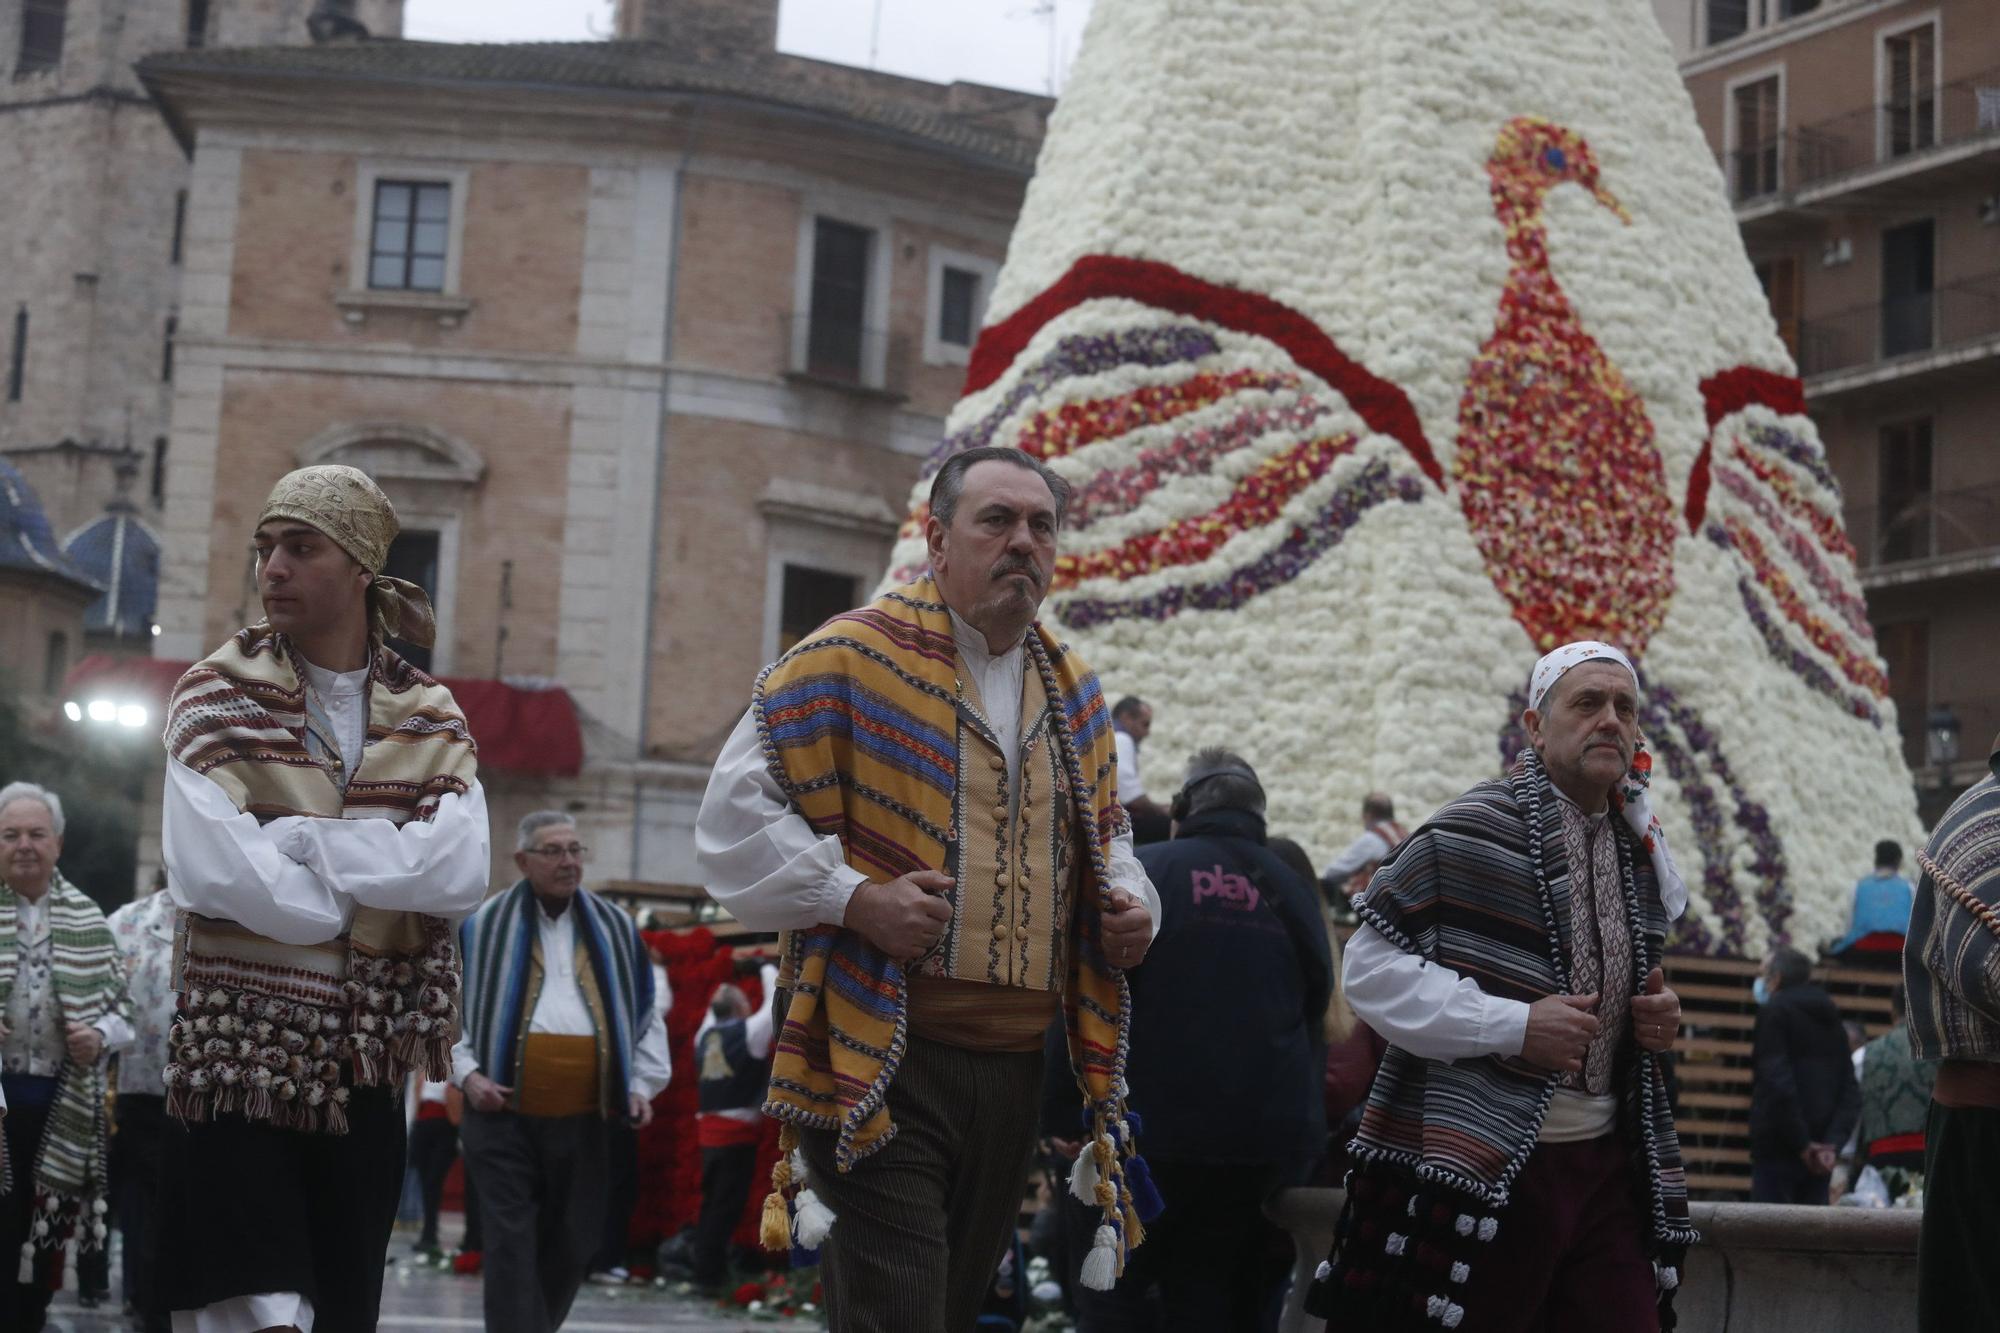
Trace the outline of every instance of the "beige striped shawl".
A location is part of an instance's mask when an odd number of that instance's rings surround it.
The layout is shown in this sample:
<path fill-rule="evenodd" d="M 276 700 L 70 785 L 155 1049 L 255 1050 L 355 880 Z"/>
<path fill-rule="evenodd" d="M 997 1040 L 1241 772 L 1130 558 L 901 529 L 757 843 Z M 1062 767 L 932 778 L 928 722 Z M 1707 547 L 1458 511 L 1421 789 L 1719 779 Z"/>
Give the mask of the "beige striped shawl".
<path fill-rule="evenodd" d="M 182 993 L 167 1073 L 170 1109 L 191 1121 L 236 1111 L 289 1128 L 344 1133 L 348 1087 L 395 1086 L 413 1069 L 444 1079 L 457 1035 L 460 976 L 455 929 L 441 917 L 359 908 L 347 937 L 318 946 L 287 946 L 232 923 L 183 912 L 176 958 L 176 986 Z M 377 642 L 369 678 L 367 744 L 343 791 L 307 744 L 306 694 L 283 637 L 261 623 L 242 632 L 183 676 L 170 703 L 165 742 L 170 756 L 223 788 L 237 808 L 265 822 L 286 816 L 428 820 L 446 794 L 468 792 L 476 776 L 476 747 L 449 691 Z"/>

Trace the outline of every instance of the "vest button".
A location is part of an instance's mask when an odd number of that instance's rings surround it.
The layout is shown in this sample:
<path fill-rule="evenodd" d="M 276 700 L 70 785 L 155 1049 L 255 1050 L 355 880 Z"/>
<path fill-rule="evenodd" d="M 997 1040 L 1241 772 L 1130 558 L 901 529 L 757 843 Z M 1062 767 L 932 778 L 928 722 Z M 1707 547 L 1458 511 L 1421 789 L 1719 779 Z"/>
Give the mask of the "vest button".
<path fill-rule="evenodd" d="M 993 807 L 993 814 L 995 819 L 998 824 L 1004 825 L 1008 815 L 1007 805 L 1000 804 Z"/>
<path fill-rule="evenodd" d="M 1029 928 L 1024 924 L 1016 927 L 1015 933 L 1018 940 L 1025 942 L 1029 937 Z"/>
<path fill-rule="evenodd" d="M 1003 922 L 995 924 L 993 928 L 993 935 L 996 941 L 1003 941 L 1008 937 L 1009 929 Z"/>
<path fill-rule="evenodd" d="M 996 772 L 1003 772 L 1006 766 L 1003 758 L 997 755 L 989 756 L 989 767 Z"/>
<path fill-rule="evenodd" d="M 997 888 L 1004 888 L 1008 886 L 1009 880 L 1005 868 L 995 871 L 994 881 Z"/>

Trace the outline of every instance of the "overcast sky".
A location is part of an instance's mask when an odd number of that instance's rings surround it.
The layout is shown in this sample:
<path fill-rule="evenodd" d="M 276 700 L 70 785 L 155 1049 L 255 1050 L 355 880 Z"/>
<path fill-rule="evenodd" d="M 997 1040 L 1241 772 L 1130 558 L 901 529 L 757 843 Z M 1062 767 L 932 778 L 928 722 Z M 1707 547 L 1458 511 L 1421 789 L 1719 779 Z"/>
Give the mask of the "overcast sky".
<path fill-rule="evenodd" d="M 940 81 L 960 79 L 1040 92 L 1049 91 L 1051 15 L 1053 10 L 1058 78 L 1073 59 L 1092 0 L 801 0 L 782 0 L 778 45 L 783 51 Z M 409 37 L 453 41 L 593 40 L 609 35 L 612 0 L 407 0 L 405 30 Z"/>

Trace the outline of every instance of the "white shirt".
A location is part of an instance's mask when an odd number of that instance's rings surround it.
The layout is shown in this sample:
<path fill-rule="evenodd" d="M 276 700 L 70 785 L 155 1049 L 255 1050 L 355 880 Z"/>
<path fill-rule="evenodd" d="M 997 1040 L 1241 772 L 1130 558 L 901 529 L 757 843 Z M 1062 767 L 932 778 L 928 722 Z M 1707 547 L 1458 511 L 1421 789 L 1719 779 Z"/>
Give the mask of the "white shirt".
<path fill-rule="evenodd" d="M 1147 795 L 1141 774 L 1138 741 L 1122 729 L 1114 729 L 1114 741 L 1118 777 L 1117 797 L 1121 805 L 1129 806 Z"/>
<path fill-rule="evenodd" d="M 708 892 L 730 915 L 756 931 L 807 929 L 821 924 L 842 925 L 854 888 L 869 877 L 847 864 L 837 835 L 817 836 L 770 775 L 752 708 L 739 721 L 717 758 L 695 825 L 697 860 Z M 954 634 L 967 669 L 976 675 L 987 719 L 1007 758 L 1010 791 L 1019 791 L 1019 704 L 1026 651 L 1020 644 L 998 656 L 987 651 L 983 637 L 953 613 Z M 1161 927 L 1159 895 L 1135 857 L 1129 832 L 1114 836 L 1107 855 L 1108 887 L 1122 889 L 1147 907 L 1154 937 Z"/>
<path fill-rule="evenodd" d="M 430 821 L 397 825 L 388 820 L 285 817 L 260 825 L 254 815 L 239 811 L 219 786 L 170 758 L 163 807 L 162 846 L 170 893 L 180 908 L 228 920 L 283 944 L 317 944 L 337 938 L 348 929 L 356 906 L 419 912 L 456 921 L 473 911 L 485 897 L 491 867 L 484 788 L 476 781 L 465 795 L 446 794 Z M 312 1303 L 300 1293 L 282 1292 L 232 1298 L 197 1310 L 172 1313 L 174 1333 L 247 1333 L 287 1325 L 311 1333 L 314 1317 Z M 365 742 L 364 695 L 321 692 L 351 771 Z"/>
<path fill-rule="evenodd" d="M 527 1028 L 531 1034 L 595 1037 L 596 1027 L 582 991 L 580 976 L 576 967 L 575 906 L 554 917 L 538 906 L 536 917 L 544 978 Z M 663 969 L 655 965 L 653 969 L 655 998 L 640 1027 L 630 1064 L 628 1092 L 650 1102 L 671 1080 L 671 1066 L 665 1020 L 672 998 Z M 461 1086 L 470 1074 L 482 1071 L 469 1034 L 464 1032 L 452 1052 L 454 1084 Z"/>
<path fill-rule="evenodd" d="M 370 667 L 366 666 L 347 673 L 337 673 L 314 665 L 301 658 L 299 662 L 310 690 L 309 697 L 316 696 L 329 715 L 334 727 L 334 735 L 347 775 L 351 778 L 364 751 L 368 721 L 366 704 Z"/>
<path fill-rule="evenodd" d="M 761 1060 L 769 1056 L 774 1040 L 773 1005 L 777 989 L 778 969 L 767 962 L 759 971 L 763 998 L 759 1009 L 745 1020 L 745 1041 L 748 1054 L 752 1059 Z M 762 1109 L 751 1107 L 700 1113 L 755 1124 L 762 1119 Z M 699 1052 L 703 1038 L 719 1022 L 712 1009 L 705 1016 L 694 1037 L 694 1049 Z"/>
<path fill-rule="evenodd" d="M 1324 871 L 1322 877 L 1325 881 L 1335 883 L 1346 880 L 1366 865 L 1386 860 L 1392 849 L 1385 838 L 1371 829 L 1364 832 L 1346 847 Z"/>

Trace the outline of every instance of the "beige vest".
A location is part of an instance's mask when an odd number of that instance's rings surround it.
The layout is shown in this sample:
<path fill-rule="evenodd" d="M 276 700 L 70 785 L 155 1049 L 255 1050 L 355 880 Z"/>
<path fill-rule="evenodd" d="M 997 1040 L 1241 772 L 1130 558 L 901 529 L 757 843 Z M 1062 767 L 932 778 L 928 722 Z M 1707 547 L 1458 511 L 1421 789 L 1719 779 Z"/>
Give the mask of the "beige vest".
<path fill-rule="evenodd" d="M 1036 670 L 1023 671 L 1018 791 L 1010 790 L 1004 757 L 985 717 L 976 682 L 961 671 L 957 729 L 958 775 L 953 821 L 954 916 L 939 946 L 910 968 L 910 1031 L 918 1036 L 976 1049 L 1022 1051 L 1039 1049 L 1043 1032 L 1059 1011 L 1069 960 L 1070 929 L 1079 868 L 1074 813 L 1054 728 L 1062 721 Z"/>

